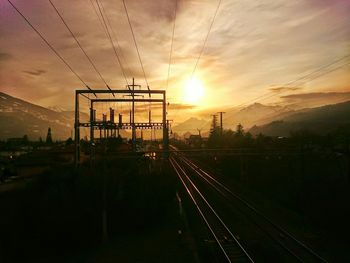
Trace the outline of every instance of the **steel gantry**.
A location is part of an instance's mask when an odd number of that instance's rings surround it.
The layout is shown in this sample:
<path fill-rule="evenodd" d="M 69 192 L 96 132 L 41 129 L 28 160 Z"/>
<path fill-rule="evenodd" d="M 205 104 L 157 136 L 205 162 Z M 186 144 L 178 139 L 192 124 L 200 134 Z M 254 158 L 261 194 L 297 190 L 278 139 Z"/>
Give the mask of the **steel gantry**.
<path fill-rule="evenodd" d="M 163 129 L 163 147 L 164 155 L 166 157 L 169 149 L 168 128 L 166 117 L 167 112 L 166 107 L 166 90 L 135 90 L 135 87 L 139 87 L 139 85 L 135 85 L 133 79 L 133 84 L 128 86 L 128 90 L 115 90 L 111 89 L 105 90 L 76 90 L 75 95 L 75 145 L 75 164 L 78 165 L 80 161 L 80 127 L 90 128 L 90 143 L 93 144 L 94 140 L 94 131 L 97 130 L 104 130 L 104 133 L 111 131 L 112 136 L 116 135 L 117 130 L 119 134 L 119 129 L 132 129 L 132 140 L 133 148 L 135 151 L 136 135 L 136 129 Z M 114 109 L 110 108 L 110 119 L 107 121 L 107 115 L 103 113 L 103 117 L 102 121 L 96 121 L 96 115 L 95 104 L 100 103 L 110 103 L 108 102 L 131 103 L 132 105 L 130 113 L 130 122 L 123 122 L 121 114 L 119 114 L 118 122 L 115 122 L 114 115 Z M 151 113 L 149 112 L 149 122 L 135 122 L 135 103 L 162 103 L 162 122 L 151 122 Z M 89 99 L 90 103 L 90 117 L 88 122 L 80 122 L 80 110 L 79 101 L 81 96 Z M 113 94 L 113 98 L 100 98 L 100 96 Z M 95 95 L 95 98 L 89 98 L 91 94 Z M 158 98 L 151 98 L 153 94 Z M 144 95 L 148 95 L 146 99 Z"/>

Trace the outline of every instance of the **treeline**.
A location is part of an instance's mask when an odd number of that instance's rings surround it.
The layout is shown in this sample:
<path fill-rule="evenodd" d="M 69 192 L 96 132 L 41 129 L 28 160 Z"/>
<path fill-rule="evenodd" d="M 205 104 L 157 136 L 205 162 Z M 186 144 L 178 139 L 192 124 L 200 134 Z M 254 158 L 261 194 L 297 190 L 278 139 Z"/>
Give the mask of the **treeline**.
<path fill-rule="evenodd" d="M 244 128 L 241 124 L 237 124 L 236 130 L 221 130 L 220 127 L 215 127 L 211 129 L 209 137 L 206 146 L 210 148 L 267 148 L 271 147 L 275 148 L 288 147 L 296 147 L 305 149 L 320 148 L 334 149 L 347 152 L 350 150 L 350 130 L 341 127 L 326 135 L 320 135 L 307 130 L 302 130 L 292 131 L 289 137 L 273 137 L 260 134 L 254 136 L 249 132 L 245 132 Z"/>
<path fill-rule="evenodd" d="M 35 141 L 29 140 L 29 138 L 25 135 L 21 138 L 13 138 L 6 140 L 0 141 L 0 148 L 3 150 L 12 150 L 20 148 L 36 148 L 38 147 L 51 145 L 52 146 L 63 143 L 65 143 L 68 145 L 73 143 L 73 140 L 70 138 L 63 142 L 61 141 L 50 141 L 48 142 L 43 140 L 39 138 L 39 140 Z"/>

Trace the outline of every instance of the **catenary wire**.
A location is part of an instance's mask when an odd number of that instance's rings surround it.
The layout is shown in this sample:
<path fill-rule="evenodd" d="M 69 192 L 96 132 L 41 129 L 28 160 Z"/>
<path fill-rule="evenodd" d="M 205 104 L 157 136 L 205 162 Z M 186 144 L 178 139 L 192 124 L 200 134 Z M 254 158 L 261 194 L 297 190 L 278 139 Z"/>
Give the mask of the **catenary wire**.
<path fill-rule="evenodd" d="M 349 57 L 350 57 L 350 54 L 348 54 L 337 59 L 318 68 L 310 73 L 304 75 L 294 80 L 288 82 L 282 85 L 283 87 L 288 86 L 297 82 L 301 80 L 306 80 L 304 79 L 308 80 L 305 82 L 311 81 L 306 79 L 307 78 L 335 64 Z M 271 93 L 275 96 L 276 93 L 274 92 L 268 92 L 268 93 L 261 95 L 251 100 L 249 100 L 234 107 L 240 107 L 244 106 L 248 104 L 256 101 L 263 98 L 266 99 L 265 96 L 269 96 Z M 287 91 L 285 91 L 281 90 L 277 95 L 278 95 Z M 312 80 L 318 78 L 317 76 L 316 78 L 310 79 Z"/>
<path fill-rule="evenodd" d="M 345 66 L 350 64 L 348 63 L 350 62 L 346 62 L 334 68 L 328 70 L 313 77 L 308 79 L 307 82 L 307 83 L 312 81 L 323 76 L 340 69 Z M 260 101 L 272 98 L 273 97 L 280 95 L 283 93 L 287 92 L 289 90 L 283 90 L 279 92 L 271 94 L 270 93 L 266 94 L 264 96 L 257 97 L 262 99 Z M 349 55 L 330 63 L 328 65 L 327 63 L 328 67 L 335 64 L 335 63 L 340 61 L 350 56 L 350 55 Z M 259 122 L 266 119 L 270 118 L 271 116 L 269 117 L 265 117 L 254 120 L 254 122 Z M 270 96 L 266 97 L 265 96 L 269 95 L 270 94 Z M 253 100 L 249 102 L 253 102 L 255 100 Z M 228 120 L 228 118 L 223 119 L 226 120 Z M 243 103 L 241 106 L 244 105 Z M 207 124 L 206 122 L 205 126 Z M 307 74 L 310 75 L 312 74 Z M 314 72 L 316 72 L 315 70 Z M 304 77 L 303 79 L 305 79 Z M 261 97 L 265 97 L 263 98 Z"/>
<path fill-rule="evenodd" d="M 193 78 L 198 66 L 200 60 L 203 54 L 207 43 L 214 23 L 221 5 L 222 1 L 223 0 L 219 0 L 217 5 L 213 16 L 207 33 L 204 41 L 200 52 L 196 60 L 195 65 L 193 69 L 190 77 L 190 81 L 192 81 Z M 177 109 L 174 115 L 174 119 L 175 119 L 178 113 L 179 109 Z"/>
<path fill-rule="evenodd" d="M 102 20 L 98 13 L 96 8 L 93 2 L 93 0 L 89 0 L 90 3 L 92 8 L 100 23 L 102 29 L 105 31 L 105 28 L 104 28 Z M 105 33 L 107 34 L 106 31 Z"/>
<path fill-rule="evenodd" d="M 114 30 L 112 26 L 111 27 L 111 23 L 106 11 L 105 10 L 102 0 L 100 0 L 101 8 L 101 9 L 104 14 L 104 15 L 106 18 L 107 23 L 110 29 L 112 34 L 111 33 L 112 40 L 114 36 L 114 39 L 117 45 L 117 49 L 119 52 L 121 60 L 125 66 L 126 75 L 130 77 L 131 77 L 130 70 L 128 66 L 126 61 L 127 61 L 124 56 L 118 40 L 117 35 Z M 107 37 L 108 37 L 106 30 L 105 30 Z"/>
<path fill-rule="evenodd" d="M 191 75 L 191 79 L 192 79 L 198 66 L 200 60 L 204 52 L 207 42 L 209 38 L 210 33 L 212 29 L 212 27 L 217 16 L 222 0 L 219 0 L 213 17 L 208 31 L 202 47 L 198 57 L 197 58 L 196 62 Z"/>
<path fill-rule="evenodd" d="M 103 16 L 101 8 L 98 0 L 96 0 L 97 5 L 103 21 L 103 23 L 106 29 L 108 37 L 112 46 L 113 50 L 119 64 L 124 78 L 127 85 L 129 85 L 127 80 L 123 66 L 121 62 L 118 54 L 114 44 L 113 40 L 111 36 L 105 20 L 104 16 Z"/>
<path fill-rule="evenodd" d="M 124 8 L 127 18 L 128 22 L 132 35 L 134 43 L 138 56 L 138 57 L 141 67 L 144 77 L 148 90 L 149 90 L 149 87 L 148 80 L 147 80 L 144 68 L 141 58 L 140 53 L 138 48 L 136 39 L 134 33 L 133 29 L 129 15 L 126 4 L 125 5 L 125 0 L 122 0 Z"/>
<path fill-rule="evenodd" d="M 12 0 L 7 0 L 10 4 L 16 11 L 27 23 L 39 36 L 45 43 L 54 53 L 69 69 L 85 86 L 87 89 L 91 90 L 91 89 L 87 84 L 77 73 L 69 64 L 58 52 L 34 26 L 32 24 L 20 11 L 11 1 Z M 97 95 L 95 94 L 94 94 L 95 96 Z"/>
<path fill-rule="evenodd" d="M 172 29 L 171 45 L 170 50 L 169 59 L 169 63 L 167 75 L 167 80 L 166 91 L 167 91 L 169 84 L 170 71 L 171 67 L 172 58 L 173 46 L 175 31 L 176 24 L 177 10 L 177 4 L 178 0 L 175 0 L 175 5 L 174 14 L 174 18 L 173 16 L 174 21 Z"/>
<path fill-rule="evenodd" d="M 349 62 L 345 63 L 344 63 L 332 69 L 329 69 L 329 70 L 315 76 L 307 80 L 309 81 L 306 82 L 310 82 L 318 78 L 328 74 L 337 70 L 347 65 L 349 65 Z M 282 90 L 278 93 L 272 94 L 273 95 L 264 98 L 261 100 L 264 100 L 274 97 L 278 95 L 282 95 L 280 94 L 287 92 L 287 90 Z"/>
<path fill-rule="evenodd" d="M 82 46 L 77 38 L 68 25 L 59 11 L 51 0 L 49 0 L 50 3 L 54 9 L 57 14 L 60 18 L 62 22 L 70 33 L 81 50 L 96 72 L 99 76 L 101 80 L 106 86 L 107 88 L 109 87 L 99 70 L 97 68 L 95 64 Z"/>

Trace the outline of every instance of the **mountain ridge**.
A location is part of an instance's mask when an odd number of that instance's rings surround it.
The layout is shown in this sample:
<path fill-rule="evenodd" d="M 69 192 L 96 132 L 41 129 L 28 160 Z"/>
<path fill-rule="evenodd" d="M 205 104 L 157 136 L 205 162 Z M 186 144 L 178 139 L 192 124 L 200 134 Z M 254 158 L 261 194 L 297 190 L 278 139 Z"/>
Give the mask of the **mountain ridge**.
<path fill-rule="evenodd" d="M 260 133 L 273 136 L 289 136 L 290 132 L 302 129 L 308 129 L 314 132 L 322 133 L 331 131 L 334 127 L 343 126 L 350 127 L 350 101 L 327 105 L 319 107 L 295 110 L 286 106 L 276 106 L 264 105 L 260 103 L 255 103 L 241 109 L 233 108 L 229 109 L 225 115 L 223 120 L 225 129 L 235 129 L 236 125 L 241 122 L 245 129 L 255 135 Z M 49 109 L 12 96 L 0 91 L 0 124 L 2 129 L 0 129 L 0 139 L 4 139 L 27 136 L 32 140 L 36 140 L 40 138 L 45 138 L 49 127 L 52 129 L 52 133 L 55 140 L 60 140 L 69 138 L 72 134 L 74 121 L 74 111 L 66 111 L 56 106 Z M 198 129 L 201 130 L 202 135 L 207 135 L 213 121 L 190 116 L 190 118 L 172 127 L 172 131 L 180 135 L 190 132 L 192 134 L 198 134 Z M 81 117 L 88 120 L 88 114 L 81 112 Z"/>
<path fill-rule="evenodd" d="M 253 135 L 262 134 L 272 136 L 289 136 L 293 132 L 299 130 L 307 130 L 311 132 L 323 135 L 342 127 L 350 130 L 350 101 L 328 105 L 326 105 L 319 107 L 302 109 L 291 114 L 282 119 L 276 119 L 275 121 L 259 126 L 254 126 L 249 130 Z"/>
<path fill-rule="evenodd" d="M 74 114 L 65 112 L 57 112 L 12 96 L 2 92 L 0 92 L 0 123 L 2 128 L 0 131 L 0 138 L 5 139 L 19 137 L 26 135 L 32 140 L 36 140 L 40 138 L 45 138 L 49 127 L 51 128 L 54 139 L 66 139 L 71 136 L 71 132 L 73 127 Z"/>
<path fill-rule="evenodd" d="M 237 109 L 233 108 L 226 110 L 226 114 L 224 116 L 224 128 L 234 130 L 237 124 L 241 123 L 245 129 L 255 135 L 262 133 L 266 135 L 277 136 L 289 136 L 290 132 L 293 131 L 303 129 L 309 129 L 312 131 L 323 130 L 326 132 L 333 130 L 331 126 L 347 125 L 347 119 L 350 119 L 350 108 L 347 110 L 347 106 L 350 101 L 344 102 L 310 108 L 294 109 L 288 106 L 272 106 L 255 103 L 248 106 L 242 109 Z M 194 134 L 198 133 L 197 128 L 201 127 L 204 130 L 209 130 L 212 122 L 211 120 L 197 120 L 199 126 L 190 125 L 192 126 L 186 125 L 190 122 L 191 118 L 174 127 L 175 132 L 179 131 L 183 134 L 189 131 Z M 321 122 L 323 116 L 330 114 L 328 109 L 334 109 L 334 111 L 328 119 Z M 329 126 L 324 122 L 330 122 Z M 338 116 L 342 116 L 340 120 Z M 205 134 L 203 130 L 201 134 Z"/>

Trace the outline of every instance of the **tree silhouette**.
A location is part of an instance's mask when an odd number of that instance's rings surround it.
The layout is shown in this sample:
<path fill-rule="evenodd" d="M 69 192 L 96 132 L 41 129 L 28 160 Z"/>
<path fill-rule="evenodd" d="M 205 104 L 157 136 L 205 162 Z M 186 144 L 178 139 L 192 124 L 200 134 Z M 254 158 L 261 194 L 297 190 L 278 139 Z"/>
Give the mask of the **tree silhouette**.
<path fill-rule="evenodd" d="M 51 131 L 51 129 L 49 126 L 47 135 L 46 139 L 46 143 L 48 144 L 52 144 L 53 143 Z"/>
<path fill-rule="evenodd" d="M 244 135 L 244 129 L 242 124 L 240 122 L 236 127 L 236 136 L 241 137 L 245 136 Z"/>
<path fill-rule="evenodd" d="M 29 140 L 29 139 L 27 135 L 24 135 L 23 138 L 23 142 L 24 144 L 28 144 Z"/>

